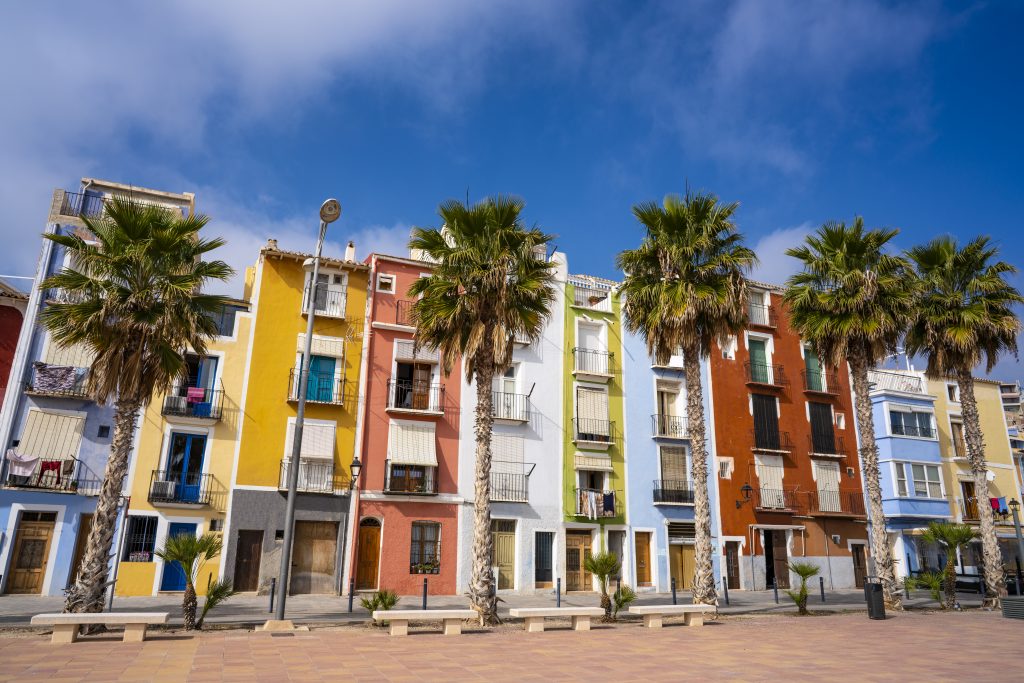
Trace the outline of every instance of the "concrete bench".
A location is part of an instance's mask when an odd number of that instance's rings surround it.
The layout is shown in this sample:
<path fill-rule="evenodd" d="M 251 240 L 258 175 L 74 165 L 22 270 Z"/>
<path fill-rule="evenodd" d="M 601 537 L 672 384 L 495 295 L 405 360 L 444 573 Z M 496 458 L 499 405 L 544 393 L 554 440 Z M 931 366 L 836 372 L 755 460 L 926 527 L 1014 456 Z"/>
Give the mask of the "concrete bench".
<path fill-rule="evenodd" d="M 544 632 L 545 618 L 571 618 L 572 629 L 576 631 L 590 631 L 591 617 L 602 617 L 605 613 L 602 608 L 594 607 L 565 607 L 563 608 L 514 608 L 509 611 L 511 617 L 523 618 L 526 632 Z"/>
<path fill-rule="evenodd" d="M 479 613 L 471 609 L 454 609 L 444 610 L 436 609 L 434 610 L 377 610 L 373 612 L 372 616 L 375 621 L 390 621 L 390 636 L 404 636 L 408 634 L 408 625 L 410 621 L 434 621 L 439 620 L 443 622 L 443 631 L 445 635 L 461 635 L 461 621 L 479 618 Z"/>
<path fill-rule="evenodd" d="M 714 605 L 691 604 L 687 605 L 667 605 L 633 606 L 629 609 L 629 613 L 642 615 L 644 626 L 650 628 L 661 628 L 663 616 L 684 615 L 684 624 L 688 626 L 703 626 L 704 613 L 716 613 L 717 609 Z"/>
<path fill-rule="evenodd" d="M 163 612 L 137 613 L 62 613 L 40 614 L 32 617 L 31 624 L 35 626 L 53 626 L 52 643 L 71 643 L 76 642 L 81 625 L 101 624 L 106 626 L 117 625 L 124 625 L 123 642 L 141 642 L 145 640 L 147 626 L 151 624 L 166 624 L 169 619 L 169 613 Z"/>

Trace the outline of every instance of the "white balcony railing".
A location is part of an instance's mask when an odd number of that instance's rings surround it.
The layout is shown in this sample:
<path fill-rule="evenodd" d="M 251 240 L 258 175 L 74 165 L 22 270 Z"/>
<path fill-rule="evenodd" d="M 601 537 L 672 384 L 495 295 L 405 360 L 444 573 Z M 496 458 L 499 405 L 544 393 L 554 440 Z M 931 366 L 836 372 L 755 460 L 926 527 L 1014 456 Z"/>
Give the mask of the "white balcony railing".
<path fill-rule="evenodd" d="M 916 374 L 883 370 L 871 370 L 868 374 L 868 379 L 872 391 L 895 391 L 905 393 L 925 394 L 923 378 Z"/>

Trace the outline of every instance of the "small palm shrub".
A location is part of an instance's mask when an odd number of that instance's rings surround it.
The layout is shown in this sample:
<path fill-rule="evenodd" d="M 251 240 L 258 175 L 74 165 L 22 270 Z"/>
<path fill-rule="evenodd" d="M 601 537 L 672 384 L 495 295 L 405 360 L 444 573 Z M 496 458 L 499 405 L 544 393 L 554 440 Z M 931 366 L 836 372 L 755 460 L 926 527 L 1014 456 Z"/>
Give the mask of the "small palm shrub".
<path fill-rule="evenodd" d="M 209 584 L 207 590 L 203 607 L 196 625 L 196 629 L 202 629 L 205 618 L 208 612 L 224 602 L 231 597 L 237 594 L 230 580 L 215 580 Z"/>
<path fill-rule="evenodd" d="M 381 589 L 368 596 L 364 596 L 360 597 L 360 602 L 363 608 L 367 610 L 371 615 L 376 611 L 387 611 L 393 609 L 400 602 L 400 597 L 396 592 L 389 589 Z M 380 626 L 386 625 L 386 621 L 381 621 Z"/>
<path fill-rule="evenodd" d="M 799 615 L 806 615 L 809 613 L 807 609 L 808 592 L 807 581 L 820 573 L 820 567 L 810 562 L 793 562 L 788 565 L 789 570 L 797 574 L 800 578 L 800 585 L 797 591 L 786 591 L 787 595 L 793 600 L 797 607 Z"/>
<path fill-rule="evenodd" d="M 611 577 L 617 574 L 621 566 L 618 558 L 614 553 L 606 552 L 598 552 L 585 559 L 584 566 L 587 571 L 599 579 L 601 594 L 601 606 L 606 613 L 602 620 L 606 622 L 612 621 L 612 602 L 608 592 L 608 582 Z"/>
<path fill-rule="evenodd" d="M 637 595 L 634 589 L 627 585 L 622 585 L 612 594 L 613 608 L 612 619 L 617 620 L 619 611 L 627 607 L 637 599 Z"/>
<path fill-rule="evenodd" d="M 978 537 L 978 533 L 968 525 L 943 522 L 931 522 L 928 527 L 922 535 L 923 540 L 945 547 L 946 553 L 946 563 L 943 571 L 940 575 L 943 579 L 945 598 L 941 600 L 943 609 L 952 609 L 956 602 L 956 558 L 959 551 L 968 546 Z"/>
<path fill-rule="evenodd" d="M 940 603 L 940 606 L 945 607 L 942 594 L 944 581 L 944 575 L 940 572 L 922 572 L 914 577 L 907 577 L 906 581 L 910 589 L 925 589 L 929 591 L 932 599 Z"/>
<path fill-rule="evenodd" d="M 175 563 L 179 564 L 185 575 L 186 583 L 182 607 L 184 629 L 191 630 L 197 628 L 196 616 L 197 602 L 195 583 L 204 565 L 222 551 L 222 540 L 218 535 L 209 533 L 198 536 L 187 533 L 167 537 L 163 548 L 156 550 L 155 554 L 168 564 Z"/>

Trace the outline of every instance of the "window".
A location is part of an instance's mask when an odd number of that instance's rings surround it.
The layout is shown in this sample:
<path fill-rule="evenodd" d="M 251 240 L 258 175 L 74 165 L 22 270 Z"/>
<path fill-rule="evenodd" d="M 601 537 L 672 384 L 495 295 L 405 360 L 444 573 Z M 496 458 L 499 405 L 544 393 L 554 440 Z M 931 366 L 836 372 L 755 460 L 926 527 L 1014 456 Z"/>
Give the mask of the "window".
<path fill-rule="evenodd" d="M 890 412 L 890 419 L 891 433 L 895 435 L 928 438 L 934 438 L 934 433 L 932 427 L 932 412 L 892 408 Z"/>
<path fill-rule="evenodd" d="M 608 405 L 608 393 L 602 390 L 577 387 L 577 403 L 576 436 L 578 440 L 585 441 L 606 443 L 611 441 L 610 423 L 608 419 L 609 410 Z"/>
<path fill-rule="evenodd" d="M 721 347 L 722 355 L 723 359 L 730 360 L 735 360 L 737 347 L 737 337 L 731 334 L 725 341 L 725 342 Z"/>
<path fill-rule="evenodd" d="M 439 552 L 439 541 L 441 526 L 439 522 L 418 521 L 412 523 L 411 541 L 410 574 L 439 574 L 440 561 Z"/>
<path fill-rule="evenodd" d="M 720 479 L 730 480 L 732 474 L 734 462 L 732 458 L 718 458 L 718 473 Z"/>
<path fill-rule="evenodd" d="M 335 424 L 332 422 L 318 422 L 307 419 L 304 422 L 300 452 L 300 458 L 313 458 L 327 460 L 334 460 Z M 294 418 L 289 418 L 287 427 L 284 457 L 290 460 L 292 453 L 295 424 Z"/>
<path fill-rule="evenodd" d="M 825 454 L 833 454 L 837 453 L 835 436 L 833 426 L 832 409 L 830 404 L 812 402 L 808 404 L 811 428 L 811 442 L 814 453 Z"/>
<path fill-rule="evenodd" d="M 535 533 L 535 587 L 540 588 L 552 587 L 553 577 L 553 551 L 555 534 L 552 532 L 539 532 Z"/>
<path fill-rule="evenodd" d="M 938 498 L 942 498 L 941 481 L 938 466 L 934 465 L 912 464 L 911 467 L 914 489 L 914 495 L 919 497 Z"/>
<path fill-rule="evenodd" d="M 395 276 L 393 275 L 381 273 L 377 275 L 376 290 L 378 292 L 390 294 L 394 294 L 395 280 Z"/>
<path fill-rule="evenodd" d="M 900 497 L 906 497 L 908 494 L 905 467 L 905 463 L 896 463 L 895 470 L 896 468 L 897 484 L 897 495 Z"/>
<path fill-rule="evenodd" d="M 84 415 L 45 411 L 30 407 L 27 415 L 17 449 L 18 454 L 22 456 L 36 456 L 42 462 L 55 461 L 59 462 L 77 457 L 85 421 Z"/>
<path fill-rule="evenodd" d="M 98 427 L 97 438 L 108 438 L 110 433 L 110 425 L 101 425 Z"/>
<path fill-rule="evenodd" d="M 837 428 L 841 430 L 845 428 L 845 414 L 840 412 L 835 412 L 835 423 Z"/>
<path fill-rule="evenodd" d="M 661 479 L 665 482 L 670 482 L 678 488 L 685 488 L 688 480 L 688 466 L 686 449 L 681 447 L 667 447 L 663 446 L 660 450 Z M 671 488 L 671 486 L 665 483 L 664 488 Z"/>
<path fill-rule="evenodd" d="M 967 456 L 967 451 L 962 420 L 951 420 L 951 437 L 953 445 L 955 457 L 964 458 Z"/>
<path fill-rule="evenodd" d="M 954 384 L 946 384 L 947 392 L 947 397 L 950 402 L 956 403 L 960 403 L 959 394 L 959 389 L 958 385 Z"/>
<path fill-rule="evenodd" d="M 753 410 L 755 447 L 760 449 L 779 450 L 781 446 L 776 399 L 776 397 L 758 394 L 751 394 Z"/>
<path fill-rule="evenodd" d="M 748 340 L 748 347 L 750 359 L 750 380 L 754 382 L 765 384 L 771 384 L 773 380 L 773 372 L 770 366 L 770 358 L 768 352 L 768 346 L 765 339 L 751 337 Z"/>
<path fill-rule="evenodd" d="M 128 562 L 152 562 L 155 545 L 158 520 L 156 516 L 136 516 L 129 516 L 121 561 Z"/>

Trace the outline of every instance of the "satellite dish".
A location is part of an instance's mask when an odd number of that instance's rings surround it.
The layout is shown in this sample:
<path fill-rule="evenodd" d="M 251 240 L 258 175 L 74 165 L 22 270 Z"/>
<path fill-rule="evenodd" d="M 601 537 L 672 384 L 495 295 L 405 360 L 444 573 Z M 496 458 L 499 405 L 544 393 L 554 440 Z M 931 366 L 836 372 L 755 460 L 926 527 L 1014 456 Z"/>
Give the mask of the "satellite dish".
<path fill-rule="evenodd" d="M 332 223 L 340 217 L 341 211 L 341 206 L 338 200 L 332 198 L 325 201 L 320 208 L 320 218 L 325 223 Z"/>
<path fill-rule="evenodd" d="M 986 470 L 986 478 L 988 482 L 991 482 L 995 480 L 995 476 L 994 472 L 990 470 Z"/>

